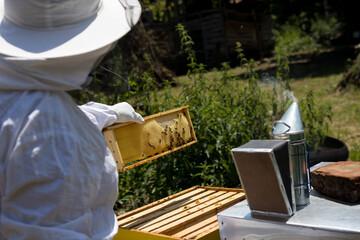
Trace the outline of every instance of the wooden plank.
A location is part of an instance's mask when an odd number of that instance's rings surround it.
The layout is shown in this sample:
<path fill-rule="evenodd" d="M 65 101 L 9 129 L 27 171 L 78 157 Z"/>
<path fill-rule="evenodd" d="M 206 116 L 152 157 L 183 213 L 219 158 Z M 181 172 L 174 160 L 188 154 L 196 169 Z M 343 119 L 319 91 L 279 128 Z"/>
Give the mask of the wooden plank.
<path fill-rule="evenodd" d="M 217 214 L 218 211 L 222 209 L 226 208 L 236 203 L 245 198 L 245 194 L 241 193 L 237 193 L 236 195 L 232 195 L 232 196 L 228 193 L 230 196 L 226 198 L 221 200 L 221 201 L 204 208 L 199 208 L 198 211 L 194 212 L 175 221 L 173 221 L 166 225 L 156 229 L 152 232 L 164 234 L 169 235 L 173 232 L 175 232 L 186 228 L 188 224 L 199 219 L 212 214 Z"/>
<path fill-rule="evenodd" d="M 233 196 L 238 193 L 229 192 L 222 195 L 213 198 L 208 201 L 201 202 L 195 207 L 193 207 L 182 213 L 155 224 L 146 228 L 141 230 L 148 232 L 164 233 L 174 229 L 178 226 L 183 225 L 195 219 L 207 214 L 211 211 L 215 210 L 223 204 L 223 202 L 230 201 L 234 200 L 229 198 Z"/>
<path fill-rule="evenodd" d="M 195 133 L 194 130 L 192 121 L 190 115 L 189 111 L 184 111 L 184 113 L 189 123 L 190 127 L 191 135 L 194 140 L 194 143 L 197 142 L 197 138 Z M 188 105 L 187 107 L 189 107 Z"/>
<path fill-rule="evenodd" d="M 185 229 L 178 232 L 174 234 L 172 234 L 172 236 L 180 238 L 190 238 L 185 236 L 189 235 L 194 236 L 196 237 L 197 235 L 193 233 L 200 231 L 199 230 L 199 229 L 201 230 L 210 225 L 217 223 L 217 216 L 215 213 L 214 215 L 189 227 L 185 228 Z"/>
<path fill-rule="evenodd" d="M 187 202 L 189 198 L 198 194 L 205 191 L 205 189 L 203 189 L 199 188 L 178 197 L 152 206 L 152 207 L 127 217 L 128 218 L 118 219 L 118 224 L 120 227 L 133 221 L 146 216 L 146 215 L 151 214 L 155 212 L 180 202 Z"/>
<path fill-rule="evenodd" d="M 116 162 L 118 171 L 123 171 L 124 167 L 124 162 L 121 156 L 120 150 L 117 142 L 115 136 L 114 132 L 110 130 L 106 130 L 102 132 L 106 140 L 108 148 L 109 148 Z"/>
<path fill-rule="evenodd" d="M 157 118 L 166 115 L 178 112 L 178 111 L 182 111 L 189 108 L 189 105 L 188 105 L 181 107 L 177 108 L 162 112 L 158 113 L 143 117 L 144 121 Z M 123 127 L 129 125 L 134 125 L 138 123 L 131 122 L 127 122 L 125 123 L 121 123 L 112 125 L 106 128 L 105 130 L 111 130 L 116 129 L 120 127 Z"/>
<path fill-rule="evenodd" d="M 157 218 L 150 221 L 148 221 L 136 227 L 137 229 L 142 230 L 143 230 L 155 224 L 161 224 L 162 220 L 164 224 L 167 224 L 169 220 L 170 219 L 175 216 L 179 216 L 179 214 L 183 215 L 187 215 L 192 208 L 198 206 L 200 201 L 205 203 L 203 204 L 207 204 L 205 199 L 212 199 L 217 197 L 226 193 L 227 192 L 221 191 L 215 192 L 211 191 L 211 192 L 209 190 L 205 192 L 207 193 L 211 193 L 211 196 L 210 194 L 209 194 L 201 196 L 200 195 L 194 196 L 193 201 L 186 204 L 182 204 L 179 208 L 172 211 L 170 211 Z"/>
<path fill-rule="evenodd" d="M 197 189 L 203 189 L 203 187 L 195 186 L 190 188 L 165 198 L 159 200 L 136 209 L 129 212 L 123 214 L 119 216 L 117 216 L 117 219 L 118 221 L 122 219 L 128 218 L 128 217 L 145 210 L 153 207 L 154 206 L 170 200 L 182 195 L 187 194 L 185 193 L 191 192 Z"/>
<path fill-rule="evenodd" d="M 190 215 L 171 223 L 155 231 L 157 233 L 161 233 L 166 234 L 179 226 L 183 225 L 197 218 L 201 218 L 201 216 L 206 215 L 211 213 L 215 213 L 216 214 L 219 210 L 229 206 L 233 204 L 235 202 L 231 197 L 225 199 L 219 203 L 200 209 L 196 212 Z M 241 194 L 236 194 L 239 195 L 243 195 Z M 237 197 L 241 198 L 240 196 Z"/>
<path fill-rule="evenodd" d="M 202 233 L 198 235 L 197 235 L 195 239 L 198 240 L 220 240 L 220 236 L 219 227 L 217 226 L 213 228 L 203 232 L 204 233 Z"/>
<path fill-rule="evenodd" d="M 201 233 L 200 233 L 194 237 L 194 239 L 201 240 L 220 240 L 220 237 L 219 226 L 217 225 L 212 228 L 208 230 L 204 231 Z M 193 239 L 192 237 L 191 239 Z"/>
<path fill-rule="evenodd" d="M 184 206 L 179 213 L 169 216 L 166 218 L 156 222 L 155 223 L 150 225 L 148 224 L 144 227 L 138 229 L 147 232 L 158 232 L 157 230 L 171 225 L 172 223 L 185 218 L 194 219 L 196 219 L 198 216 L 195 214 L 200 211 L 207 206 L 218 203 L 219 202 L 235 194 L 235 193 L 220 192 L 215 195 L 213 195 L 205 199 L 204 198 L 197 201 L 193 204 L 189 204 L 189 208 L 188 206 Z"/>
<path fill-rule="evenodd" d="M 190 221 L 184 224 L 180 225 L 173 229 L 167 232 L 166 231 L 166 235 L 168 235 L 172 236 L 181 231 L 183 231 L 190 227 L 194 225 L 199 224 L 202 222 L 206 221 L 206 220 L 215 216 L 217 216 L 217 212 L 209 212 L 204 215 L 200 215 L 202 216 L 196 218 L 192 221 Z"/>
<path fill-rule="evenodd" d="M 194 239 L 198 237 L 199 236 L 204 233 L 218 230 L 218 226 L 217 217 L 216 215 L 216 220 L 212 223 L 202 228 L 200 228 L 196 231 L 192 232 L 192 233 L 187 235 L 182 238 L 186 239 Z M 220 236 L 218 234 L 218 240 Z"/>
<path fill-rule="evenodd" d="M 210 196 L 214 193 L 216 193 L 217 192 L 211 190 L 207 190 L 207 191 L 200 193 L 202 194 L 197 194 L 187 199 L 179 201 L 178 200 L 176 204 L 169 206 L 171 207 L 166 207 L 159 210 L 154 211 L 146 216 L 142 217 L 139 220 L 126 224 L 123 225 L 120 227 L 129 229 L 131 228 L 140 229 L 160 221 L 178 213 L 186 210 L 189 206 L 197 204 L 195 202 L 202 198 Z"/>
<path fill-rule="evenodd" d="M 174 237 L 161 234 L 151 233 L 146 233 L 141 231 L 133 230 L 127 230 L 119 228 L 117 235 L 112 239 L 117 240 L 175 240 L 179 240 L 179 238 Z"/>
<path fill-rule="evenodd" d="M 214 187 L 202 186 L 201 188 L 208 190 L 220 191 L 235 192 L 240 193 L 244 193 L 244 190 L 239 188 L 230 188 L 218 187 Z"/>

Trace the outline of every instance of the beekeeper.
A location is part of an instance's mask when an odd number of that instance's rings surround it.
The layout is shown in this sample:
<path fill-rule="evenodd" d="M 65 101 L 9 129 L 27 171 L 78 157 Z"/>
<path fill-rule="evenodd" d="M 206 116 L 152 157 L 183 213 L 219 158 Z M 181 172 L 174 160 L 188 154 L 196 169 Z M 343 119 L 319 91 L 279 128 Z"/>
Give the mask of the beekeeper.
<path fill-rule="evenodd" d="M 113 47 L 118 39 L 125 35 L 139 19 L 141 8 L 137 0 L 0 0 L 0 157 L 0 239 L 110 239 L 117 233 L 117 225 L 113 210 L 113 206 L 117 198 L 118 179 L 114 160 L 107 148 L 101 129 L 115 122 L 135 121 L 139 123 L 144 122 L 142 118 L 128 103 L 121 103 L 111 106 L 92 102 L 80 107 L 75 104 L 66 92 L 68 90 L 80 89 L 91 80 L 89 74 Z"/>

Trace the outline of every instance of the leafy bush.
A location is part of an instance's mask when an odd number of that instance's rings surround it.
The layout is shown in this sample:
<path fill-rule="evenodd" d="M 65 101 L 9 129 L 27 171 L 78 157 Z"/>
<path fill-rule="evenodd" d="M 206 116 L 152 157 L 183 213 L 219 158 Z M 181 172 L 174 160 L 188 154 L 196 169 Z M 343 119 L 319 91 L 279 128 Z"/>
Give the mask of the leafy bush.
<path fill-rule="evenodd" d="M 275 54 L 285 53 L 290 54 L 294 53 L 313 52 L 317 51 L 319 49 L 320 45 L 310 36 L 301 31 L 298 25 L 294 25 L 287 23 L 285 25 L 281 26 L 279 30 L 274 31 L 275 41 L 275 49 L 274 47 Z"/>
<path fill-rule="evenodd" d="M 330 46 L 332 38 L 333 40 L 339 32 L 343 26 L 343 24 L 333 17 L 326 19 L 318 16 L 313 20 L 311 22 L 310 35 L 317 43 L 323 46 Z"/>
<path fill-rule="evenodd" d="M 322 48 L 330 45 L 330 41 L 338 34 L 342 27 L 341 23 L 337 21 L 337 19 L 333 17 L 326 19 L 322 17 L 316 16 L 314 19 L 306 21 L 302 21 L 295 19 L 291 19 L 274 32 L 275 40 L 275 47 L 274 52 L 277 54 L 286 53 L 284 54 L 303 53 L 310 53 L 318 51 Z"/>

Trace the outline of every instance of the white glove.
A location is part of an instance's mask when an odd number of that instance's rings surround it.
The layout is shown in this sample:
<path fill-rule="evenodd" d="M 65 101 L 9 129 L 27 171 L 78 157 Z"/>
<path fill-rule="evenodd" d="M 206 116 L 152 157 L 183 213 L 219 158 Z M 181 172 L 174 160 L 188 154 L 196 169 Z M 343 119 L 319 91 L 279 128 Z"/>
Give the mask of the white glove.
<path fill-rule="evenodd" d="M 135 112 L 134 108 L 128 103 L 126 102 L 122 102 L 111 106 L 111 111 L 112 109 L 115 113 L 117 117 L 117 119 L 115 122 L 115 123 L 134 122 L 140 124 L 144 123 L 144 119 L 142 117 L 139 113 Z"/>

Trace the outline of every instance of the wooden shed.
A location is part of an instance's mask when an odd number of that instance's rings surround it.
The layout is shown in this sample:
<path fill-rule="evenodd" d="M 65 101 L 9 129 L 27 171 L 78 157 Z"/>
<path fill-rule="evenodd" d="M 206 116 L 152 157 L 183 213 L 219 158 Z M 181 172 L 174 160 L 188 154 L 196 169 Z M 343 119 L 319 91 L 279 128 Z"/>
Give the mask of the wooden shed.
<path fill-rule="evenodd" d="M 177 50 L 180 48 L 178 34 L 173 27 L 178 23 L 183 24 L 188 31 L 195 43 L 195 49 L 197 53 L 198 60 L 210 66 L 215 66 L 224 61 L 234 61 L 236 58 L 235 47 L 237 42 L 241 43 L 246 54 L 251 57 L 260 58 L 271 54 L 273 47 L 273 35 L 272 31 L 273 27 L 271 16 L 267 12 L 266 6 L 258 6 L 262 3 L 257 0 L 228 0 L 223 2 L 219 7 L 197 11 L 185 14 L 175 14 L 173 18 L 167 22 L 148 22 L 146 25 L 153 30 L 158 33 L 157 36 L 162 36 L 159 43 L 162 49 L 169 49 Z M 167 62 L 172 60 L 166 59 Z"/>

